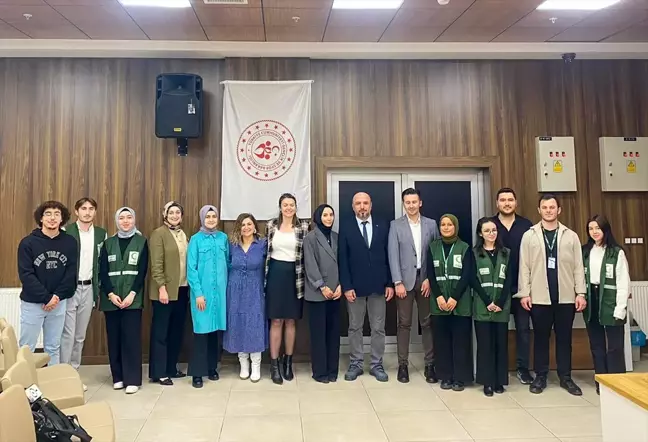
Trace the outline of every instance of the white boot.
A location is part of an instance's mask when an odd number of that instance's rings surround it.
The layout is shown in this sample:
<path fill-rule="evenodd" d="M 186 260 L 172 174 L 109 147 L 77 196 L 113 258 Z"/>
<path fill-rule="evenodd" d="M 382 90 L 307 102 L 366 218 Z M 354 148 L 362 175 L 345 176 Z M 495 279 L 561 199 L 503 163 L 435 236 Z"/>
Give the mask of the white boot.
<path fill-rule="evenodd" d="M 261 377 L 261 368 L 262 352 L 252 353 L 250 354 L 252 363 L 251 374 L 250 378 L 252 382 L 258 382 Z"/>
<path fill-rule="evenodd" d="M 250 361 L 249 356 L 251 356 L 247 353 L 245 353 L 239 352 L 238 354 L 240 365 L 240 378 L 244 380 L 249 378 L 250 376 Z"/>

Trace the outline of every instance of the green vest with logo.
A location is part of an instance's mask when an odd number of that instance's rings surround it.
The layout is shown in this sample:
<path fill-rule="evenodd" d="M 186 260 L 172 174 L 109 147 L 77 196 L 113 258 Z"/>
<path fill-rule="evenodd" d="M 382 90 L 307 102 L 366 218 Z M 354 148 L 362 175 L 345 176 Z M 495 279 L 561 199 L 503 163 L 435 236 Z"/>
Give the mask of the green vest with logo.
<path fill-rule="evenodd" d="M 94 301 L 98 303 L 99 297 L 99 267 L 99 255 L 107 234 L 106 230 L 100 227 L 93 226 L 94 232 L 93 264 L 92 284 Z M 77 252 L 80 257 L 80 249 L 81 245 L 78 224 L 75 222 L 65 227 L 65 232 L 71 236 L 74 237 L 77 242 Z M 80 261 L 78 258 L 77 263 L 77 280 L 80 265 Z"/>
<path fill-rule="evenodd" d="M 494 303 L 498 301 L 502 292 L 506 278 L 506 274 L 508 269 L 509 253 L 508 249 L 498 250 L 495 267 L 490 257 L 484 251 L 473 250 L 476 261 L 477 277 L 480 284 L 487 294 L 490 301 Z M 507 323 L 509 319 L 511 303 L 511 297 L 508 296 L 505 304 L 502 308 L 502 312 L 490 312 L 482 300 L 480 296 L 476 295 L 473 300 L 473 317 L 476 321 L 493 322 L 503 322 Z"/>
<path fill-rule="evenodd" d="M 616 305 L 616 296 L 617 292 L 616 281 L 616 267 L 619 255 L 619 248 L 616 247 L 611 249 L 606 248 L 601 268 L 599 294 L 599 321 L 602 326 L 610 326 L 619 325 L 626 322 L 626 318 L 622 321 L 618 320 L 613 316 Z M 584 319 L 587 323 L 591 321 L 591 311 L 589 304 L 591 297 L 591 291 L 590 276 L 591 274 L 589 254 L 584 257 L 584 262 L 588 304 L 586 308 L 583 312 Z"/>
<path fill-rule="evenodd" d="M 146 239 L 141 234 L 135 234 L 132 238 L 128 246 L 122 255 L 119 243 L 119 239 L 116 235 L 111 237 L 106 240 L 104 246 L 106 250 L 108 258 L 108 274 L 113 285 L 114 294 L 124 300 L 128 295 L 135 280 L 139 273 L 138 265 L 141 254 L 146 243 Z M 108 299 L 108 294 L 103 289 L 99 308 L 103 311 L 115 311 L 119 309 Z M 143 301 L 143 288 L 137 292 L 133 303 L 126 309 L 141 309 Z"/>
<path fill-rule="evenodd" d="M 449 252 L 447 258 L 445 255 L 442 239 L 437 239 L 430 244 L 430 248 L 432 256 L 436 279 L 446 301 L 454 294 L 457 285 L 461 277 L 463 266 L 463 259 L 465 254 L 469 248 L 468 244 L 458 239 Z M 431 311 L 431 315 L 448 315 L 453 314 L 459 316 L 470 317 L 472 314 L 472 297 L 470 289 L 466 289 L 466 291 L 458 302 L 456 307 L 452 312 L 442 311 L 438 306 L 436 299 L 434 295 L 430 297 Z"/>

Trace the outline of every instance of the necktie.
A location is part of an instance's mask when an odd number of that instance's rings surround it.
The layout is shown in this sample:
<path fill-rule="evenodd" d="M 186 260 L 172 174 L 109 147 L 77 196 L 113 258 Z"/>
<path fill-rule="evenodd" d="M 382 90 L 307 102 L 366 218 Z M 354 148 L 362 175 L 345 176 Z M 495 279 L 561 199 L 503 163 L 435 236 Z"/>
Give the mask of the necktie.
<path fill-rule="evenodd" d="M 368 235 L 367 228 L 368 221 L 363 221 L 362 224 L 363 228 L 362 229 L 363 236 L 365 243 L 368 248 L 370 247 Z"/>

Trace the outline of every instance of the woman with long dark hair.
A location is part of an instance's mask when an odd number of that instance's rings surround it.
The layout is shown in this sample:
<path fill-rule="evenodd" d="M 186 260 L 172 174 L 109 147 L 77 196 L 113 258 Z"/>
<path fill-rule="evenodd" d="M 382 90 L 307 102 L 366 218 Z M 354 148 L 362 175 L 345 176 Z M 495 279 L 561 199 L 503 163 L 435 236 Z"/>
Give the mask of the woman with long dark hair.
<path fill-rule="evenodd" d="M 271 320 L 270 335 L 271 377 L 274 384 L 282 384 L 284 379 L 289 381 L 294 378 L 292 362 L 296 332 L 296 320 L 301 319 L 303 311 L 304 286 L 303 241 L 308 231 L 308 222 L 300 220 L 297 216 L 297 203 L 295 197 L 290 194 L 282 194 L 279 200 L 279 206 L 280 212 L 277 218 L 270 220 L 267 225 L 266 287 L 266 303 L 267 317 Z M 284 336 L 285 354 L 283 358 L 282 371 L 279 367 L 279 353 L 282 341 L 282 331 Z"/>
<path fill-rule="evenodd" d="M 587 223 L 588 241 L 583 247 L 583 258 L 585 269 L 588 302 L 583 314 L 589 337 L 591 350 L 596 374 L 607 373 L 625 373 L 624 342 L 624 326 L 626 320 L 630 280 L 627 260 L 624 252 L 613 236 L 609 222 L 603 215 L 594 215 Z M 597 382 L 596 387 L 598 393 L 600 388 Z"/>
<path fill-rule="evenodd" d="M 496 223 L 489 216 L 479 219 L 476 230 L 477 243 L 473 250 L 475 258 L 475 270 L 471 285 L 477 294 L 473 302 L 473 316 L 477 341 L 477 364 L 476 381 L 483 386 L 484 394 L 489 397 L 493 396 L 493 392 L 500 394 L 504 393 L 504 385 L 508 385 L 508 326 L 511 304 L 511 276 L 509 270 L 509 263 L 510 251 L 502 245 L 502 241 L 498 234 Z"/>

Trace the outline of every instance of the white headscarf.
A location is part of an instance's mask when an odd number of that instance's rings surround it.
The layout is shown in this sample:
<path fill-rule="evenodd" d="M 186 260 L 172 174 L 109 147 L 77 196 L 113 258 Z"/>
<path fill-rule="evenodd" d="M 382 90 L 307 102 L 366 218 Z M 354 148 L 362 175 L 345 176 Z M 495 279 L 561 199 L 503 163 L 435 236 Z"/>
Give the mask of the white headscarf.
<path fill-rule="evenodd" d="M 136 222 L 136 216 L 135 211 L 131 208 L 127 207 L 119 208 L 115 214 L 115 220 L 117 228 L 117 236 L 124 239 L 129 238 L 137 234 L 141 233 L 137 230 L 135 220 Z M 119 225 L 119 215 L 125 211 L 130 213 L 133 217 L 133 224 L 130 230 L 126 231 L 122 230 Z"/>

